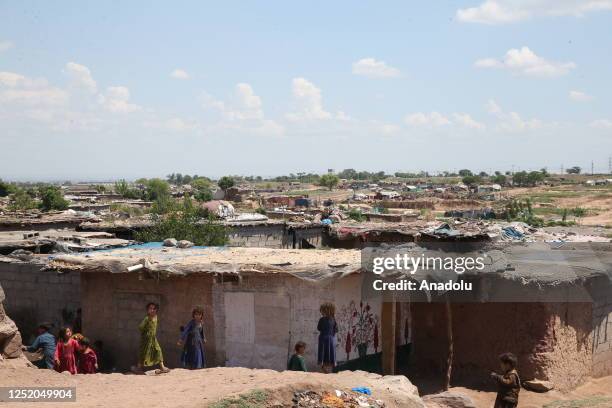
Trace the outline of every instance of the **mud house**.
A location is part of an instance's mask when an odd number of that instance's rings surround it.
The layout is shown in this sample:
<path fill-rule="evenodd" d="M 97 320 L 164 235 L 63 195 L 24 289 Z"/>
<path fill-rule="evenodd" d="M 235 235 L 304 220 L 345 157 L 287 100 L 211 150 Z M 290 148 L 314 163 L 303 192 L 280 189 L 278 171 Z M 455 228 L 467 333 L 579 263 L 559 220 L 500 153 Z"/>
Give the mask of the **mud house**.
<path fill-rule="evenodd" d="M 122 370 L 134 362 L 138 341 L 137 325 L 143 316 L 146 301 L 161 303 L 160 338 L 169 365 L 178 366 L 179 351 L 175 345 L 180 326 L 188 321 L 193 305 L 204 305 L 206 315 L 208 364 L 283 369 L 292 345 L 299 340 L 309 343 L 308 364 L 315 367 L 319 305 L 327 301 L 335 302 L 340 329 L 337 355 L 343 364 L 377 358 L 378 366 L 371 369 L 388 372 L 425 373 L 441 378 L 446 369 L 450 339 L 453 343 L 452 380 L 486 379 L 489 370 L 496 367 L 498 353 L 510 350 L 518 354 L 524 379 L 535 378 L 553 381 L 560 388 L 572 388 L 588 377 L 612 374 L 612 288 L 610 281 L 612 254 L 609 245 L 573 244 L 555 248 L 543 244 L 537 247 L 518 246 L 504 249 L 508 262 L 502 269 L 480 274 L 467 274 L 462 278 L 474 284 L 473 293 L 442 296 L 432 292 L 428 299 L 400 296 L 391 300 L 369 295 L 369 273 L 362 268 L 359 250 L 308 250 L 249 248 L 162 249 L 158 248 L 120 249 L 84 255 L 58 256 L 48 266 L 64 272 L 80 273 L 83 331 L 93 338 L 103 340 Z M 450 305 L 436 300 L 449 298 Z M 407 344 L 412 350 L 410 354 L 404 353 Z M 128 267 L 139 266 L 136 270 L 129 272 Z"/>
<path fill-rule="evenodd" d="M 356 359 L 359 354 L 373 354 L 380 351 L 380 313 L 380 303 L 372 302 L 365 304 L 361 301 L 360 255 L 358 251 L 334 250 L 290 250 L 259 248 L 226 248 L 197 249 L 131 249 L 100 252 L 82 256 L 58 256 L 49 265 L 64 272 L 80 272 L 83 331 L 92 338 L 103 341 L 108 352 L 113 355 L 119 369 L 125 369 L 134 363 L 138 345 L 138 324 L 142 320 L 146 303 L 153 300 L 161 305 L 159 335 L 169 366 L 178 366 L 180 351 L 176 346 L 180 326 L 188 322 L 192 308 L 198 304 L 204 307 L 206 319 L 208 365 L 240 366 L 284 369 L 289 354 L 297 341 L 304 341 L 309 345 L 308 362 L 311 367 L 316 367 L 317 327 L 320 303 L 331 301 L 336 304 L 341 338 L 346 339 L 350 330 L 353 338 L 350 345 L 340 344 L 339 359 Z M 128 272 L 127 267 L 142 265 L 138 271 Z M 360 324 L 358 317 L 367 319 Z"/>
<path fill-rule="evenodd" d="M 612 250 L 609 244 L 570 243 L 562 244 L 503 246 L 507 261 L 502 268 L 485 273 L 462 276 L 475 287 L 471 295 L 431 293 L 427 300 L 414 295 L 385 299 L 368 293 L 370 273 L 363 269 L 360 250 L 303 250 L 260 248 L 206 248 L 176 249 L 133 247 L 73 255 L 40 256 L 23 260 L 5 257 L 0 260 L 0 281 L 8 297 L 5 306 L 26 338 L 37 323 L 72 324 L 77 310 L 82 307 L 82 331 L 95 340 L 101 340 L 121 371 L 134 363 L 138 345 L 137 325 L 144 316 L 144 305 L 150 300 L 161 304 L 159 336 L 169 365 L 178 366 L 180 350 L 175 346 L 180 326 L 189 321 L 191 309 L 197 304 L 205 307 L 208 364 L 283 369 L 292 345 L 299 340 L 309 343 L 308 366 L 315 367 L 319 305 L 327 301 L 335 302 L 340 329 L 337 353 L 342 367 L 442 377 L 446 371 L 451 337 L 453 346 L 452 381 L 485 380 L 490 369 L 497 367 L 496 355 L 509 350 L 518 354 L 523 379 L 535 378 L 553 381 L 558 388 L 569 389 L 581 383 L 586 377 L 612 375 Z"/>

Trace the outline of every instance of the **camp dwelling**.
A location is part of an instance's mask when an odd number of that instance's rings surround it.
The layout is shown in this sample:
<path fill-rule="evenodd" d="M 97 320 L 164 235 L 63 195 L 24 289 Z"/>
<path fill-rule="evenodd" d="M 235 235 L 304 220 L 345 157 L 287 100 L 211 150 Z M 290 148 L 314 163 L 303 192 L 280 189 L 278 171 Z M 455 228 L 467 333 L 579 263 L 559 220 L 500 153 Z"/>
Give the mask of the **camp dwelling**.
<path fill-rule="evenodd" d="M 337 353 L 340 369 L 358 369 L 444 378 L 452 343 L 452 382 L 457 383 L 467 379 L 485 382 L 490 371 L 498 366 L 497 355 L 509 350 L 517 354 L 523 379 L 551 380 L 559 390 L 573 388 L 588 378 L 612 374 L 612 251 L 609 244 L 566 243 L 562 246 L 547 244 L 502 247 L 506 262 L 502 269 L 465 274 L 460 278 L 472 283 L 474 290 L 468 294 L 457 292 L 442 294 L 432 293 L 425 299 L 406 294 L 390 297 L 374 296 L 369 289 L 373 276 L 362 268 L 360 250 L 302 250 L 259 248 L 126 248 L 79 255 L 60 255 L 48 262 L 47 267 L 62 273 L 79 273 L 83 332 L 93 339 L 101 340 L 119 370 L 126 369 L 136 361 L 139 339 L 138 324 L 144 316 L 146 303 L 152 301 L 161 304 L 158 334 L 168 366 L 179 366 L 180 350 L 176 344 L 180 327 L 189 321 L 193 306 L 200 305 L 205 308 L 207 366 L 220 365 L 283 369 L 295 342 L 307 342 L 307 365 L 316 371 L 318 307 L 325 302 L 334 302 L 339 329 Z"/>

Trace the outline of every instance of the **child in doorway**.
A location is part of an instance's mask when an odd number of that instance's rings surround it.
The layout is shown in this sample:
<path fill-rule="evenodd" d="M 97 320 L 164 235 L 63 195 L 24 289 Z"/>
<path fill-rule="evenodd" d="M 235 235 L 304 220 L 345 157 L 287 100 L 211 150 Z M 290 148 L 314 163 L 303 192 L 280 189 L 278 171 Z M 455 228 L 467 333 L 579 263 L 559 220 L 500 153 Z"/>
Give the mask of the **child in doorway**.
<path fill-rule="evenodd" d="M 79 346 L 77 341 L 72 338 L 72 330 L 68 327 L 62 327 L 59 332 L 54 357 L 55 368 L 57 372 L 69 371 L 72 375 L 77 373 L 77 367 L 76 363 L 77 357 L 77 353 Z"/>
<path fill-rule="evenodd" d="M 306 372 L 307 370 L 304 356 L 306 347 L 306 343 L 300 341 L 295 344 L 295 352 L 289 360 L 287 366 L 287 370 L 294 371 L 302 371 Z"/>
<path fill-rule="evenodd" d="M 206 342 L 203 325 L 204 311 L 202 307 L 195 307 L 192 311 L 192 318 L 186 326 L 181 329 L 181 336 L 177 344 L 183 347 L 182 360 L 183 366 L 188 369 L 200 369 L 205 367 L 205 356 L 204 345 Z"/>
<path fill-rule="evenodd" d="M 156 370 L 156 374 L 166 373 L 170 371 L 164 364 L 162 350 L 156 337 L 158 320 L 157 316 L 159 307 L 156 303 L 151 302 L 146 305 L 147 314 L 139 326 L 139 328 L 141 335 L 138 365 L 134 371 L 141 374 L 144 370 L 144 367 L 159 365 L 160 369 Z"/>
<path fill-rule="evenodd" d="M 78 372 L 81 374 L 95 374 L 98 369 L 98 361 L 97 356 L 95 352 L 91 347 L 89 339 L 84 336 L 79 342 L 80 351 Z"/>
<path fill-rule="evenodd" d="M 494 372 L 491 373 L 491 378 L 498 384 L 498 391 L 495 403 L 494 408 L 516 408 L 518 404 L 518 398 L 521 385 L 517 370 L 517 357 L 513 354 L 508 352 L 500 355 L 499 358 L 502 371 L 502 374 L 498 374 Z"/>

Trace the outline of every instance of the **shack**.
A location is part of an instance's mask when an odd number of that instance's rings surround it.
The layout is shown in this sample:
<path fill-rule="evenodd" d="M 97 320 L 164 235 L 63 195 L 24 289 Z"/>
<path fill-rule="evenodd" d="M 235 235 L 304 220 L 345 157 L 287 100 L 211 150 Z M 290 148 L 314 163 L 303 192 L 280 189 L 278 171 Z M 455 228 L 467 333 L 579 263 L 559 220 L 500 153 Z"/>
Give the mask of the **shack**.
<path fill-rule="evenodd" d="M 490 370 L 497 366 L 497 357 L 501 352 L 512 351 L 518 355 L 523 379 L 551 380 L 559 389 L 572 389 L 590 376 L 612 375 L 612 249 L 609 244 L 542 244 L 534 245 L 501 245 L 505 262 L 502 268 L 462 275 L 461 279 L 472 284 L 475 289 L 469 293 L 432 291 L 423 299 L 411 295 L 388 298 L 372 295 L 370 289 L 372 275 L 362 265 L 361 252 L 356 250 L 304 250 L 260 248 L 126 248 L 81 255 L 61 255 L 51 260 L 47 266 L 63 272 L 80 273 L 83 332 L 93 339 L 102 340 L 121 370 L 135 363 L 138 344 L 138 324 L 143 317 L 145 304 L 151 300 L 161 305 L 159 336 L 169 366 L 178 367 L 180 351 L 176 346 L 180 326 L 187 322 L 194 305 L 204 306 L 208 366 L 217 365 L 283 369 L 295 341 L 308 343 L 307 364 L 316 370 L 317 323 L 320 303 L 335 302 L 339 329 L 337 351 L 340 367 L 363 368 L 390 373 L 404 373 L 409 376 L 426 374 L 442 379 L 451 361 L 452 382 L 468 380 L 484 383 Z"/>

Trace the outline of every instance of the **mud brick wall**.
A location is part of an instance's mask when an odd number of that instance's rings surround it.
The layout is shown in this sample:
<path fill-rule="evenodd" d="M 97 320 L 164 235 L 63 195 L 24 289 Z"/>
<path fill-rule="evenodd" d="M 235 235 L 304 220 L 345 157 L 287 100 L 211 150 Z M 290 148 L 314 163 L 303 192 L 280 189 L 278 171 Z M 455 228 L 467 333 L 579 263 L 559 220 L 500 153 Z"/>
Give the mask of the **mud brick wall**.
<path fill-rule="evenodd" d="M 29 343 L 34 339 L 36 326 L 43 322 L 51 323 L 55 327 L 51 330 L 55 333 L 62 325 L 73 325 L 77 310 L 80 306 L 80 275 L 74 272 L 59 274 L 54 271 L 40 270 L 40 265 L 0 262 L 0 283 L 4 289 L 6 296 L 4 306 L 7 313 L 15 321 L 21 332 L 25 343 Z"/>
<path fill-rule="evenodd" d="M 126 370 L 137 363 L 140 334 L 138 326 L 146 315 L 146 303 L 153 302 L 160 304 L 158 327 L 158 339 L 163 351 L 165 363 L 172 368 L 181 366 L 180 359 L 181 349 L 176 344 L 180 334 L 179 329 L 190 321 L 194 306 L 204 307 L 205 321 L 204 328 L 207 339 L 205 350 L 208 365 L 212 366 L 216 364 L 215 328 L 212 293 L 211 291 L 213 276 L 208 274 L 195 274 L 187 276 L 165 278 L 134 273 L 115 274 L 90 272 L 83 272 L 81 276 L 83 333 L 93 341 L 102 341 L 106 359 L 110 365 L 120 371 Z"/>
<path fill-rule="evenodd" d="M 348 326 L 345 311 L 352 301 L 359 307 L 362 297 L 362 278 L 358 275 L 353 275 L 342 278 L 313 282 L 281 274 L 255 274 L 244 275 L 239 279 L 217 278 L 213 287 L 214 311 L 217 330 L 216 337 L 219 362 L 225 365 L 241 365 L 258 368 L 284 369 L 287 359 L 292 352 L 294 344 L 298 341 L 306 341 L 307 347 L 305 358 L 309 371 L 319 371 L 317 360 L 318 337 L 317 324 L 320 317 L 320 305 L 325 302 L 333 302 L 336 307 L 336 319 L 340 330 L 336 354 L 339 362 L 346 360 L 347 356 L 342 334 Z M 380 316 L 380 299 L 362 302 L 370 304 L 372 315 L 378 320 Z M 370 341 L 366 354 L 372 354 L 380 350 L 380 343 L 376 351 Z M 353 346 L 349 359 L 357 358 L 357 348 Z M 235 332 L 248 334 L 241 338 L 236 336 Z M 245 302 L 236 307 L 231 306 L 233 302 Z"/>
<path fill-rule="evenodd" d="M 578 385 L 591 375 L 592 365 L 591 342 L 591 303 L 468 303 L 451 305 L 453 324 L 454 347 L 453 382 L 489 383 L 488 376 L 490 371 L 499 369 L 498 355 L 508 351 L 516 354 L 519 360 L 519 372 L 524 380 L 536 378 L 553 381 L 558 389 L 570 389 Z M 412 314 L 413 354 L 417 370 L 439 375 L 445 371 L 448 352 L 448 337 L 446 331 L 446 311 L 444 303 L 412 303 Z"/>
<path fill-rule="evenodd" d="M 593 282 L 590 292 L 593 298 L 593 318 L 592 322 L 593 328 L 592 342 L 593 366 L 593 376 L 598 377 L 604 376 L 612 374 L 612 285 L 606 277 Z"/>

